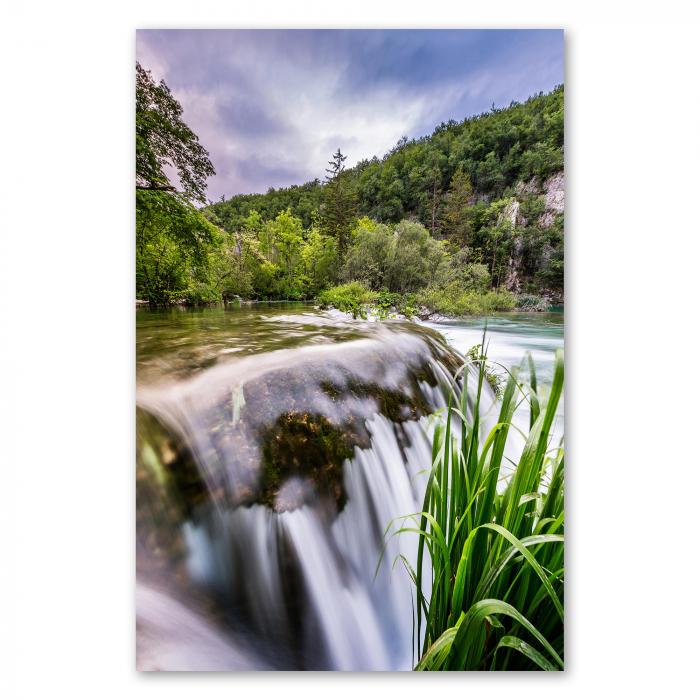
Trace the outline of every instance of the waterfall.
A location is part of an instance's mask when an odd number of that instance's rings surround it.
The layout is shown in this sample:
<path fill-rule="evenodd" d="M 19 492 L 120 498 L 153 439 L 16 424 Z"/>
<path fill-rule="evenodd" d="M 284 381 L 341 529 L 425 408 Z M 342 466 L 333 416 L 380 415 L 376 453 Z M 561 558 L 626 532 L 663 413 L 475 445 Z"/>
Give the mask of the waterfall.
<path fill-rule="evenodd" d="M 186 379 L 142 387 L 137 391 L 137 655 L 140 668 L 172 670 L 247 670 L 253 668 L 365 670 L 409 670 L 412 666 L 412 585 L 398 555 L 414 564 L 417 541 L 410 533 L 388 537 L 391 522 L 419 511 L 431 459 L 430 415 L 444 406 L 443 390 L 464 360 L 433 331 L 403 323 L 381 323 L 357 339 L 271 351 L 217 364 Z"/>

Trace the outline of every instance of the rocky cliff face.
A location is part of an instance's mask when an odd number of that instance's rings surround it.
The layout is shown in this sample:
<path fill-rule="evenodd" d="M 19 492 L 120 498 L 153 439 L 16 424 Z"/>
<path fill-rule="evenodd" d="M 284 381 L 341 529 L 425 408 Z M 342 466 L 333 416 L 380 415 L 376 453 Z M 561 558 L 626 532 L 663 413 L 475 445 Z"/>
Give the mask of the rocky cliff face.
<path fill-rule="evenodd" d="M 522 217 L 520 214 L 520 202 L 516 197 L 512 197 L 500 215 L 497 223 L 500 225 L 507 222 L 513 227 L 520 223 L 521 223 Z"/>
<path fill-rule="evenodd" d="M 541 229 L 547 229 L 553 225 L 557 216 L 564 213 L 565 195 L 565 181 L 564 172 L 560 171 L 551 176 L 541 183 L 535 177 L 526 182 L 520 181 L 516 187 L 516 194 L 511 199 L 499 217 L 499 224 L 507 222 L 514 228 L 518 226 L 530 226 L 535 225 Z M 522 236 L 516 237 L 504 282 L 505 288 L 515 293 L 520 293 L 522 285 L 518 270 L 521 266 L 524 246 Z M 522 213 L 522 203 L 526 200 L 534 198 L 541 199 L 545 210 L 537 217 L 536 221 L 529 221 Z M 544 249 L 543 254 L 546 261 L 551 254 L 551 249 Z"/>
<path fill-rule="evenodd" d="M 553 175 L 546 180 L 543 184 L 545 203 L 545 212 L 540 218 L 539 225 L 544 228 L 551 226 L 556 215 L 564 212 L 565 192 L 565 185 L 564 174 L 563 171 Z"/>

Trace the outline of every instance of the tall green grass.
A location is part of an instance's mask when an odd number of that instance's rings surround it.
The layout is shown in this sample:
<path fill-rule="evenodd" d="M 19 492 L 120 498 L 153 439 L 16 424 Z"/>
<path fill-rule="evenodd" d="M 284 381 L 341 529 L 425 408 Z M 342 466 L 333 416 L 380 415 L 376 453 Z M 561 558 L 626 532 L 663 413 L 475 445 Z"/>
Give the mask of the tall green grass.
<path fill-rule="evenodd" d="M 528 355 L 529 378 L 522 382 L 511 372 L 502 396 L 497 422 L 486 435 L 482 434 L 480 411 L 488 361 L 482 356 L 465 365 L 462 390 L 449 389 L 448 411 L 436 427 L 432 451 L 433 462 L 421 512 L 415 517 L 417 527 L 403 526 L 398 532 L 413 531 L 419 535 L 416 569 L 402 558 L 416 589 L 417 604 L 414 616 L 414 639 L 418 670 L 562 670 L 564 665 L 564 457 L 562 445 L 551 445 L 551 433 L 564 382 L 563 352 L 556 352 L 553 379 L 545 397 L 540 396 L 533 361 Z M 504 453 L 510 431 L 519 431 L 513 424 L 514 413 L 522 401 L 529 402 L 530 428 L 517 464 L 510 464 Z M 479 373 L 469 373 L 469 365 L 476 365 Z M 500 479 L 506 480 L 505 488 L 497 488 Z"/>

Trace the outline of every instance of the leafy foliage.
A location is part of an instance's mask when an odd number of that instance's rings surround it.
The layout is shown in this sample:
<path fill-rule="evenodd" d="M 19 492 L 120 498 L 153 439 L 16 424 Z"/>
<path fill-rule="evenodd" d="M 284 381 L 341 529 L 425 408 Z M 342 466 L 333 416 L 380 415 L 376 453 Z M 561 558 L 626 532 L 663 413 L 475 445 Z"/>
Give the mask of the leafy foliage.
<path fill-rule="evenodd" d="M 136 190 L 136 279 L 137 293 L 155 305 L 166 305 L 174 301 L 188 298 L 195 280 L 202 280 L 206 277 L 209 260 L 209 250 L 220 242 L 218 230 L 187 202 L 169 192 Z"/>
<path fill-rule="evenodd" d="M 182 120 L 182 108 L 163 81 L 156 85 L 150 73 L 137 62 L 136 67 L 136 279 L 137 295 L 146 299 L 152 305 L 165 305 L 178 300 L 198 300 L 207 283 L 211 251 L 219 245 L 221 238 L 216 227 L 193 206 L 194 201 L 204 202 L 206 179 L 215 173 L 207 152 L 200 144 L 197 137 Z M 176 172 L 181 190 L 177 191 L 165 174 L 168 167 Z M 212 296 L 205 293 L 207 300 Z"/>
<path fill-rule="evenodd" d="M 344 174 L 344 162 L 347 157 L 338 149 L 329 163 L 330 167 L 326 170 L 327 174 L 323 205 L 321 209 L 321 224 L 324 232 L 336 240 L 340 255 L 343 256 L 347 248 L 350 231 L 354 222 L 356 209 L 356 201 L 353 181 Z"/>
<path fill-rule="evenodd" d="M 486 362 L 481 351 L 468 363 L 460 391 L 449 390 L 447 413 L 436 427 L 433 442 L 433 460 L 422 508 L 414 527 L 405 522 L 396 532 L 417 532 L 419 537 L 416 568 L 403 561 L 415 586 L 417 599 L 414 636 L 418 660 L 416 670 L 561 670 L 564 662 L 563 602 L 564 576 L 564 447 L 551 445 L 551 432 L 564 381 L 563 354 L 556 353 L 553 381 L 546 397 L 540 396 L 531 357 L 529 382 L 520 382 L 512 372 L 504 391 L 497 422 L 487 436 L 481 435 L 481 406 L 485 400 Z M 530 405 L 530 430 L 518 462 L 512 472 L 504 455 L 515 411 L 524 396 Z M 476 382 L 475 401 L 469 399 L 470 381 Z M 500 493 L 496 485 L 504 475 L 508 483 Z"/>
<path fill-rule="evenodd" d="M 468 244 L 472 227 L 470 212 L 473 194 L 473 188 L 469 177 L 460 167 L 452 177 L 449 189 L 444 199 L 442 210 L 442 230 L 456 249 Z"/>
<path fill-rule="evenodd" d="M 374 289 L 386 288 L 390 291 L 401 293 L 414 292 L 447 274 L 449 263 L 447 252 L 441 243 L 430 237 L 429 232 L 419 223 L 402 221 L 394 227 L 366 220 L 359 222 L 353 234 L 353 240 L 342 269 L 342 278 L 348 280 L 361 280 Z"/>
<path fill-rule="evenodd" d="M 420 289 L 444 276 L 449 265 L 448 257 L 444 248 L 440 243 L 431 237 L 423 224 L 403 220 L 397 225 L 393 234 L 387 272 L 387 285 L 390 290 L 404 293 Z"/>
<path fill-rule="evenodd" d="M 547 311 L 550 305 L 548 298 L 532 294 L 522 294 L 517 296 L 517 308 L 526 311 L 541 311 L 539 312 Z"/>
<path fill-rule="evenodd" d="M 182 120 L 182 107 L 173 96 L 164 81 L 156 84 L 150 73 L 137 62 L 136 67 L 136 171 L 137 187 L 144 189 L 174 191 L 165 172 L 166 167 L 174 168 L 177 174 L 182 193 L 190 200 L 205 202 L 206 179 L 215 174 L 208 153 L 200 143 L 197 136 Z"/>
<path fill-rule="evenodd" d="M 485 292 L 465 289 L 459 281 L 453 281 L 445 285 L 428 287 L 417 294 L 417 303 L 426 308 L 428 312 L 452 316 L 485 315 L 496 312 L 512 311 L 516 306 L 517 300 L 514 294 L 502 288 L 489 290 Z"/>
<path fill-rule="evenodd" d="M 377 301 L 379 297 L 378 293 L 373 291 L 365 284 L 359 281 L 353 281 L 348 283 L 325 290 L 319 295 L 318 300 L 320 305 L 325 308 L 332 307 L 344 312 L 352 313 L 353 318 L 361 317 L 365 318 L 372 305 Z"/>

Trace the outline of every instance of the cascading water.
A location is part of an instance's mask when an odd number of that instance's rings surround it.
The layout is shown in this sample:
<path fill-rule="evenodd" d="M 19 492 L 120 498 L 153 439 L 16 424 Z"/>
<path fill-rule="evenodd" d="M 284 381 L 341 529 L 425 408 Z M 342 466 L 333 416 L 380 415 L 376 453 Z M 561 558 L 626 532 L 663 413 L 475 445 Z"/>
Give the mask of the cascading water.
<path fill-rule="evenodd" d="M 407 323 L 390 323 L 355 325 L 333 344 L 304 339 L 304 344 L 216 362 L 203 361 L 190 377 L 140 384 L 137 393 L 137 655 L 140 669 L 245 670 L 256 668 L 367 670 L 411 669 L 412 665 L 412 584 L 398 560 L 399 553 L 413 561 L 417 542 L 408 535 L 386 537 L 391 520 L 419 511 L 431 457 L 427 416 L 445 405 L 441 386 L 449 384 L 463 361 L 436 333 Z"/>

